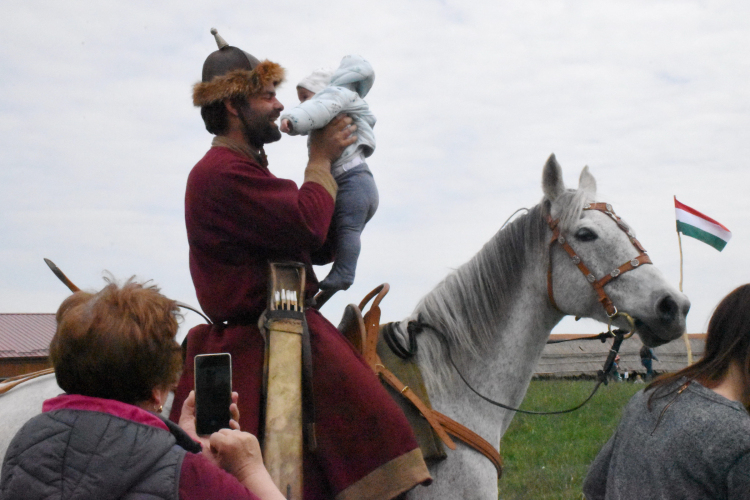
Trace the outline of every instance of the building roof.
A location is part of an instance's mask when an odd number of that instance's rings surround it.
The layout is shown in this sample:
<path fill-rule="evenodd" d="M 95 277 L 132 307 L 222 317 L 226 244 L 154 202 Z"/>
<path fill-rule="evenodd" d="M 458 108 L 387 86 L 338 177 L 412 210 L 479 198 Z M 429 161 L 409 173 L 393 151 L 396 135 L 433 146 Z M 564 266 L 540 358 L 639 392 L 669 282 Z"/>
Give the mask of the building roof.
<path fill-rule="evenodd" d="M 33 314 L 0 313 L 0 359 L 13 358 L 46 357 L 49 353 L 49 345 L 55 332 L 56 327 L 55 314 L 49 313 Z"/>
<path fill-rule="evenodd" d="M 574 377 L 584 375 L 595 375 L 602 367 L 607 358 L 613 340 L 608 340 L 604 343 L 598 340 L 575 340 L 564 343 L 546 345 L 535 371 L 536 375 L 558 377 Z M 653 369 L 659 373 L 677 371 L 687 366 L 687 354 L 685 342 L 681 338 L 653 349 L 659 360 L 653 362 Z M 639 349 L 643 345 L 637 335 L 624 341 L 619 351 L 620 356 L 619 371 L 644 372 L 645 370 L 640 361 Z M 705 340 L 705 334 L 689 334 L 693 360 L 696 361 L 703 356 Z M 550 340 L 559 340 L 563 338 L 577 338 L 580 336 L 572 335 L 566 336 L 554 335 Z"/>

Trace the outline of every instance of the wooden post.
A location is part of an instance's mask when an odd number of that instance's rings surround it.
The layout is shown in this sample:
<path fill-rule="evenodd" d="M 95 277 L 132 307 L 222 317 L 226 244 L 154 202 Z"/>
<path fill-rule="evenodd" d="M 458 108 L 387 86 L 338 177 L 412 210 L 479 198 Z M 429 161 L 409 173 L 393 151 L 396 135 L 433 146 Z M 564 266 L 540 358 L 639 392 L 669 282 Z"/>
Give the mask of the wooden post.
<path fill-rule="evenodd" d="M 305 267 L 300 263 L 270 263 L 269 305 L 266 314 L 266 373 L 265 414 L 263 440 L 263 455 L 266 468 L 280 491 L 286 494 L 288 499 L 302 500 L 303 488 L 303 426 L 302 403 L 303 399 L 302 370 L 302 341 L 304 329 L 304 309 Z"/>
<path fill-rule="evenodd" d="M 683 255 L 681 243 L 681 236 L 679 230 L 677 231 L 678 237 L 679 248 L 680 258 L 680 273 L 679 288 L 680 292 L 683 292 Z M 686 346 L 687 360 L 688 366 L 694 363 L 693 362 L 692 351 L 690 341 L 688 335 L 686 330 L 683 334 L 683 338 Z"/>

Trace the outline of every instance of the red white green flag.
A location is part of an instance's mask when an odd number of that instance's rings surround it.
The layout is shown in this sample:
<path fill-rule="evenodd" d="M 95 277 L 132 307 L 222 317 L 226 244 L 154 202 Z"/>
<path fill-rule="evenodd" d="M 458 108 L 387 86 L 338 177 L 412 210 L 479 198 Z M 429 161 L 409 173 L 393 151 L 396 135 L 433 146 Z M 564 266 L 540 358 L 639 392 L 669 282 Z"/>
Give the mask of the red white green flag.
<path fill-rule="evenodd" d="M 731 238 L 732 234 L 726 227 L 717 221 L 678 201 L 674 197 L 676 217 L 677 231 L 681 233 L 699 240 L 713 247 L 719 251 L 723 249 Z"/>

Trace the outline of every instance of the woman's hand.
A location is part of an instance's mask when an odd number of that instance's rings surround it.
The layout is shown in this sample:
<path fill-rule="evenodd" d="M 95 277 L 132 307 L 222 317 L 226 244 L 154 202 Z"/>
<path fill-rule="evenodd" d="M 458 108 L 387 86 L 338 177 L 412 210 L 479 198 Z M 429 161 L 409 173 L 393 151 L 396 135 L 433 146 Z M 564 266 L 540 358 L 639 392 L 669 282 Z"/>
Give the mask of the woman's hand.
<path fill-rule="evenodd" d="M 247 488 L 257 496 L 264 500 L 277 499 L 282 500 L 284 497 L 273 482 L 264 465 L 258 440 L 253 434 L 236 430 L 222 429 L 210 436 L 210 451 L 219 466 L 234 476 Z"/>
<path fill-rule="evenodd" d="M 209 437 L 210 450 L 215 456 L 220 467 L 236 477 L 242 482 L 261 468 L 265 470 L 258 440 L 253 434 L 236 430 L 222 429 Z"/>
<path fill-rule="evenodd" d="M 183 404 L 180 418 L 178 424 L 192 439 L 202 444 L 204 452 L 210 449 L 210 436 L 198 436 L 196 427 L 195 391 L 191 391 Z M 238 422 L 240 417 L 237 404 L 238 400 L 238 392 L 232 392 L 232 402 L 230 405 L 230 414 L 232 418 L 229 423 L 231 429 L 236 430 L 240 430 L 240 426 Z M 209 453 L 204 453 L 209 459 L 215 463 L 214 457 Z"/>
<path fill-rule="evenodd" d="M 238 393 L 232 392 L 230 429 L 223 429 L 209 436 L 198 436 L 196 429 L 195 404 L 195 392 L 191 391 L 183 404 L 179 425 L 192 439 L 200 443 L 203 448 L 203 455 L 212 463 L 222 468 L 236 477 L 240 482 L 257 496 L 264 500 L 283 500 L 284 497 L 274 484 L 263 464 L 261 452 L 257 438 L 252 434 L 240 431 L 239 421 L 238 398 Z"/>

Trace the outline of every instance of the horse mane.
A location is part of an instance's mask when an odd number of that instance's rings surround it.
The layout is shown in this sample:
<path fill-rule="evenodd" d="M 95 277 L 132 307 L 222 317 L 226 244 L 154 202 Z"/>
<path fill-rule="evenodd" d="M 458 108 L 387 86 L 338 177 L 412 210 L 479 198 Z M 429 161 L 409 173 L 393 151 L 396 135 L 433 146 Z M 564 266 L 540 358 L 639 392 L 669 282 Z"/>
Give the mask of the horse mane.
<path fill-rule="evenodd" d="M 509 315 L 509 308 L 513 305 L 528 263 L 546 256 L 549 230 L 546 220 L 551 204 L 546 198 L 541 202 L 497 232 L 473 258 L 452 272 L 419 302 L 412 316 L 441 331 L 450 343 L 476 357 L 480 357 Z M 563 231 L 579 218 L 586 200 L 585 193 L 575 190 L 566 190 L 556 201 L 556 205 L 562 207 L 558 215 Z M 435 361 L 444 354 L 436 338 L 420 344 L 421 356 Z M 449 371 L 447 363 L 432 362 L 437 376 L 447 375 Z M 444 375 L 440 366 L 445 368 Z"/>

